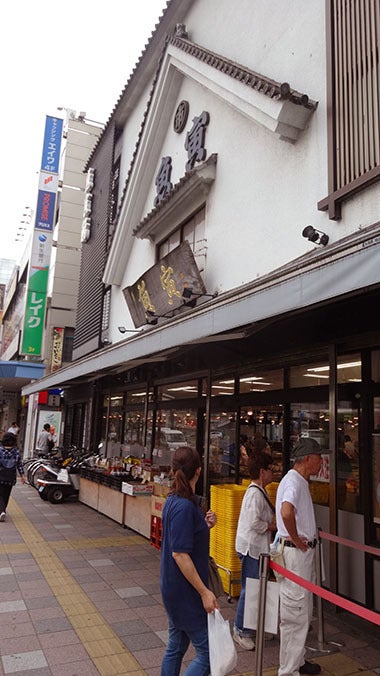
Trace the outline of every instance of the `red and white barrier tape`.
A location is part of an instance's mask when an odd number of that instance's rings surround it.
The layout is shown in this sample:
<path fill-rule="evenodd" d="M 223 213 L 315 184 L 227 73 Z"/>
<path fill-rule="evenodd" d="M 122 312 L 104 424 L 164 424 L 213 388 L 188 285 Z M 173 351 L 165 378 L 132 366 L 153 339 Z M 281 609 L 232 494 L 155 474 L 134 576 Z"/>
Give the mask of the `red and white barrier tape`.
<path fill-rule="evenodd" d="M 380 626 L 380 614 L 341 597 L 315 584 L 308 581 L 276 563 L 272 561 L 269 562 L 270 568 L 309 591 L 334 604 L 368 621 Z"/>
<path fill-rule="evenodd" d="M 371 547 L 351 540 L 339 537 L 323 531 L 319 530 L 318 533 L 321 538 L 337 543 L 341 545 L 353 548 L 366 553 L 371 554 L 375 556 L 380 557 L 380 548 Z"/>

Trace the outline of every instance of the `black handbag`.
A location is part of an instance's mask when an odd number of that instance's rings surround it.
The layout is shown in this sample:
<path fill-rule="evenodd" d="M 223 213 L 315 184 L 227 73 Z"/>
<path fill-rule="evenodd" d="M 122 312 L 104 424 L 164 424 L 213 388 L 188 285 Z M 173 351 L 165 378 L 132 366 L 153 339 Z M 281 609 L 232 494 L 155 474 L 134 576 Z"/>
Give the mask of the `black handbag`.
<path fill-rule="evenodd" d="M 217 565 L 214 559 L 210 555 L 209 560 L 209 580 L 208 585 L 209 589 L 213 592 L 216 598 L 220 597 L 225 593 L 224 590 L 222 581 L 219 572 Z"/>

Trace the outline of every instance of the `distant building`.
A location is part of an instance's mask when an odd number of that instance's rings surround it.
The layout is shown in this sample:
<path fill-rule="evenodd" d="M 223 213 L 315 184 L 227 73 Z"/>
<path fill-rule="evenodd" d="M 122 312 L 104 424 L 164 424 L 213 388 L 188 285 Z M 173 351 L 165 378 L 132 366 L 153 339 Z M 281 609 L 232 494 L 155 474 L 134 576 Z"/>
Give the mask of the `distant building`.
<path fill-rule="evenodd" d="M 3 258 L 0 258 L 0 285 L 4 285 L 6 286 L 11 276 L 13 271 L 16 264 L 15 260 Z"/>
<path fill-rule="evenodd" d="M 101 131 L 101 124 L 87 124 L 82 113 L 77 116 L 75 111 L 69 111 L 63 126 L 63 136 L 60 156 L 56 161 L 55 172 L 40 172 L 35 229 L 39 218 L 41 239 L 31 236 L 18 266 L 12 265 L 8 278 L 9 282 L 5 292 L 0 357 L 12 378 L 8 383 L 8 395 L 3 397 L 3 404 L 0 408 L 0 427 L 7 428 L 9 417 L 20 422 L 20 439 L 28 452 L 33 448 L 41 409 L 60 410 L 61 398 L 55 389 L 50 398 L 47 393 L 28 400 L 20 397 L 21 388 L 32 379 L 39 379 L 43 373 L 50 373 L 71 361 L 81 260 L 81 236 L 85 198 L 86 176 L 83 172 L 84 165 Z M 25 347 L 25 333 L 29 299 L 27 295 L 33 258 L 37 259 L 47 242 L 49 247 L 43 261 L 47 271 L 46 300 L 46 309 L 43 313 L 41 338 L 35 353 L 31 348 L 29 354 Z M 57 185 L 54 197 L 54 209 L 39 208 L 42 192 L 49 197 L 52 184 Z M 16 363 L 22 367 L 22 378 L 17 375 Z M 27 377 L 28 367 L 32 376 Z M 27 410 L 31 415 L 27 422 Z M 1 263 L 1 272 L 6 269 Z"/>

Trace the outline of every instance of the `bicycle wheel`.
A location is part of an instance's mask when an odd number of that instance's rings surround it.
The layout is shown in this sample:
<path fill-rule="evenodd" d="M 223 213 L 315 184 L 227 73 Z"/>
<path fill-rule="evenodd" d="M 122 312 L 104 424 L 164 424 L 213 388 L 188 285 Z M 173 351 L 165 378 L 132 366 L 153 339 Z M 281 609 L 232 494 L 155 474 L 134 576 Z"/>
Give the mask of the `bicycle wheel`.
<path fill-rule="evenodd" d="M 26 470 L 26 479 L 28 484 L 32 485 L 32 475 L 35 468 L 41 464 L 41 460 L 38 460 L 34 459 L 34 461 L 29 464 Z"/>
<path fill-rule="evenodd" d="M 54 479 L 56 478 L 55 474 L 52 470 L 51 476 L 49 473 L 49 465 L 45 462 L 40 462 L 31 469 L 30 474 L 30 483 L 33 487 L 37 488 L 37 478 L 46 478 L 50 476 Z"/>

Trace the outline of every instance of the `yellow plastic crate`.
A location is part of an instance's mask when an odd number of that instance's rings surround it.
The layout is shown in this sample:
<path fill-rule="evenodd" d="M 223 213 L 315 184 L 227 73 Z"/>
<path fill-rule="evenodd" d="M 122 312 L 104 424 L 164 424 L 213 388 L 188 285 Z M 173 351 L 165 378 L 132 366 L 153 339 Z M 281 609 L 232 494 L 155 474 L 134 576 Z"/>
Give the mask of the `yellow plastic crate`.
<path fill-rule="evenodd" d="M 241 566 L 240 568 L 230 569 L 228 573 L 220 568 L 219 571 L 223 586 L 224 591 L 232 597 L 237 597 L 240 595 L 241 587 L 241 583 L 237 581 L 241 580 Z"/>

